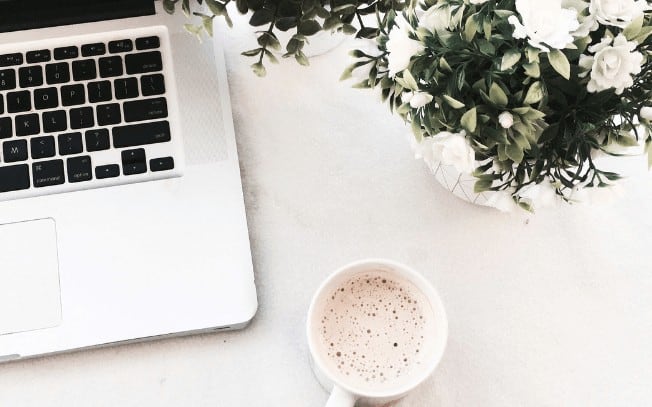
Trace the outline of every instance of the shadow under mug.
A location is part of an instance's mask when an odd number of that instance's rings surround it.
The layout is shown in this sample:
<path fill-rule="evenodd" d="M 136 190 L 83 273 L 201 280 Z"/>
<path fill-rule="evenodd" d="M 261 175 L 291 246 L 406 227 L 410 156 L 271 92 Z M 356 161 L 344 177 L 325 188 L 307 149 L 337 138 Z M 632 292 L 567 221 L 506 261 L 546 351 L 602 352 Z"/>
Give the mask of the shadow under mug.
<path fill-rule="evenodd" d="M 332 392 L 325 407 L 352 407 L 358 400 L 365 405 L 375 405 L 384 404 L 402 398 L 432 375 L 443 355 L 448 335 L 448 324 L 445 310 L 439 296 L 433 286 L 419 273 L 407 266 L 396 262 L 384 259 L 366 259 L 349 264 L 339 269 L 329 276 L 320 286 L 312 299 L 308 313 L 307 324 L 307 331 L 308 343 L 311 355 L 311 364 L 316 377 L 325 389 Z M 399 386 L 389 386 L 381 391 L 370 392 L 356 387 L 331 368 L 325 361 L 326 356 L 320 351 L 318 329 L 315 329 L 316 315 L 321 310 L 317 307 L 324 305 L 324 296 L 329 294 L 332 290 L 360 273 L 379 271 L 388 273 L 399 281 L 407 281 L 419 290 L 427 300 L 434 317 L 435 334 L 424 339 L 430 346 L 429 358 L 418 369 L 418 373 L 413 375 L 409 383 L 403 383 Z"/>

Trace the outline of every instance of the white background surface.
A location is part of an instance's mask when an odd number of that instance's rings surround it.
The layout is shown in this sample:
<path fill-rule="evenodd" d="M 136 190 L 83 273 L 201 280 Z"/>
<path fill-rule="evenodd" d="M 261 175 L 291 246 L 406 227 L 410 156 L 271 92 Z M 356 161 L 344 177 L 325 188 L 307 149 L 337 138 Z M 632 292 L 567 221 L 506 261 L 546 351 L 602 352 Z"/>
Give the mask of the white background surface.
<path fill-rule="evenodd" d="M 422 272 L 439 290 L 450 319 L 449 345 L 436 376 L 396 406 L 652 406 L 652 219 L 649 215 L 652 182 L 648 179 L 634 183 L 623 200 L 608 208 L 565 208 L 530 216 L 505 214 L 461 202 L 437 185 L 420 162 L 414 161 L 402 126 L 371 93 L 352 89 L 337 80 L 346 61 L 346 45 L 313 60 L 309 70 L 288 61 L 270 69 L 267 79 L 257 79 L 247 67 L 253 62 L 238 53 L 254 46 L 243 20 L 236 19 L 237 28 L 224 36 L 260 303 L 259 314 L 245 331 L 130 345 L 0 365 L 0 406 L 322 406 L 327 396 L 311 375 L 304 335 L 304 319 L 311 295 L 323 278 L 340 265 L 364 257 L 388 257 L 411 265 Z"/>

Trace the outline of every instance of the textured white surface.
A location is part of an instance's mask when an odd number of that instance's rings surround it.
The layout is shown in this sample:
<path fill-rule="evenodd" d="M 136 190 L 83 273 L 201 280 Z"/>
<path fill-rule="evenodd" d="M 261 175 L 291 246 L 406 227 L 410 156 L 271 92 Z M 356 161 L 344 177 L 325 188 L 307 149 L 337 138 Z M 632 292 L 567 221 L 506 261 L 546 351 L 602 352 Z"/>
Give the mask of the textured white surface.
<path fill-rule="evenodd" d="M 432 379 L 396 406 L 652 406 L 652 268 L 650 203 L 652 180 L 638 181 L 622 201 L 609 208 L 564 208 L 531 216 L 506 214 L 462 202 L 439 186 L 421 162 L 413 160 L 403 127 L 369 92 L 354 90 L 336 80 L 346 59 L 346 46 L 312 60 L 312 68 L 304 69 L 289 61 L 278 67 L 270 65 L 268 79 L 257 79 L 247 68 L 252 61 L 239 56 L 240 51 L 254 46 L 241 19 L 236 19 L 237 28 L 224 36 L 260 300 L 260 310 L 252 325 L 244 331 L 138 344 L 0 365 L 0 406 L 321 406 L 327 398 L 310 371 L 304 334 L 305 315 L 313 290 L 333 269 L 357 258 L 382 256 L 405 262 L 423 273 L 440 291 L 450 319 L 449 345 L 441 365 Z"/>

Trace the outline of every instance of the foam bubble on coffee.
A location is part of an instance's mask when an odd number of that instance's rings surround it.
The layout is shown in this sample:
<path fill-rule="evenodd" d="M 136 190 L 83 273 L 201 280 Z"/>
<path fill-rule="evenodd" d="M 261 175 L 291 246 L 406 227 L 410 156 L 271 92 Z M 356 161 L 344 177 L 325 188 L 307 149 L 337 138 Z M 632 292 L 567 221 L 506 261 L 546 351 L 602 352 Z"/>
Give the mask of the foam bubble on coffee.
<path fill-rule="evenodd" d="M 409 383 L 426 359 L 431 357 L 427 341 L 435 330 L 433 312 L 424 294 L 410 282 L 400 279 L 389 273 L 378 270 L 361 273 L 335 286 L 325 295 L 315 327 L 319 326 L 319 338 L 330 370 L 342 376 L 343 380 L 359 388 L 374 390 Z"/>

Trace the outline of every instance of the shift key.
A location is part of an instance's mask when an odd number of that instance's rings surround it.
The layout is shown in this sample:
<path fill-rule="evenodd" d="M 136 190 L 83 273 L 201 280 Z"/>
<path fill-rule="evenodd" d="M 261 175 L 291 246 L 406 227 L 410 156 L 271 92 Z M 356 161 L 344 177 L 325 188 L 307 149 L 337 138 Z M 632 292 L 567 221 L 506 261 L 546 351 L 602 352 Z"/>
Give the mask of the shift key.
<path fill-rule="evenodd" d="M 124 112 L 124 117 L 126 122 L 132 122 L 165 118 L 168 116 L 167 104 L 165 98 L 151 98 L 153 99 L 140 100 L 125 102 L 123 106 Z"/>
<path fill-rule="evenodd" d="M 112 131 L 113 137 L 113 143 L 115 148 L 131 147 L 136 146 L 159 143 L 166 142 L 171 140 L 170 133 L 170 129 L 168 121 L 159 121 L 155 122 L 113 127 Z"/>

